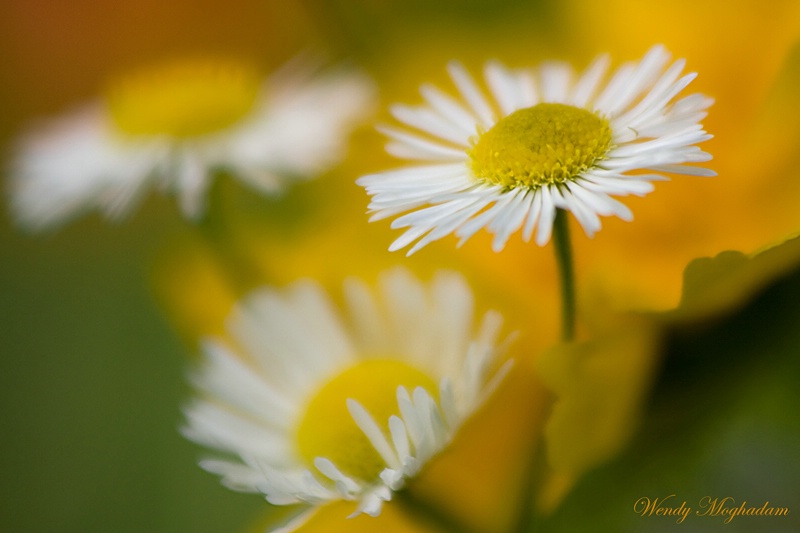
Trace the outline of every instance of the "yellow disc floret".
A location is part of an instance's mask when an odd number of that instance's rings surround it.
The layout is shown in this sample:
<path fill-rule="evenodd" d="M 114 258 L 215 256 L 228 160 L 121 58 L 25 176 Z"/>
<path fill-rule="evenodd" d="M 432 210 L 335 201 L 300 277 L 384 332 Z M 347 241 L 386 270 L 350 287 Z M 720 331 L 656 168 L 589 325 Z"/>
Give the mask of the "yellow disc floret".
<path fill-rule="evenodd" d="M 489 130 L 481 134 L 469 153 L 471 169 L 475 177 L 490 183 L 511 188 L 522 187 L 537 189 L 544 185 L 561 184 L 571 180 L 603 158 L 611 146 L 612 133 L 608 120 L 582 108 L 556 103 L 541 103 L 532 107 L 521 109 L 501 119 Z"/>
<path fill-rule="evenodd" d="M 165 135 L 181 138 L 197 137 L 223 129 L 237 122 L 251 110 L 257 98 L 260 86 L 260 79 L 254 69 L 234 62 L 201 60 L 163 64 L 121 77 L 110 84 L 107 96 L 107 101 L 113 123 L 124 134 L 135 136 Z"/>
<path fill-rule="evenodd" d="M 410 391 L 421 386 L 434 396 L 439 387 L 427 374 L 403 362 L 389 359 L 371 359 L 359 363 L 349 368 L 321 387 L 309 403 L 297 429 L 297 445 L 301 457 L 311 465 L 316 457 L 328 458 L 344 473 L 359 480 L 373 481 L 387 465 L 355 422 L 346 405 L 348 399 L 354 399 L 362 405 L 388 436 L 388 421 L 391 415 L 399 415 L 396 391 L 402 385 Z"/>

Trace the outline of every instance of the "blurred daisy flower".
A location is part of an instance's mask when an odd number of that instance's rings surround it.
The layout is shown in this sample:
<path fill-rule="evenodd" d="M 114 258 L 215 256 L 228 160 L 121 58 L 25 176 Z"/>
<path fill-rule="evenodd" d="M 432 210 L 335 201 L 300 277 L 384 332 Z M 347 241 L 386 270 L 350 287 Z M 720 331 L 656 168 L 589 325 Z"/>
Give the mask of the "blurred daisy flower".
<path fill-rule="evenodd" d="M 342 71 L 315 75 L 309 65 L 289 64 L 264 81 L 252 66 L 231 60 L 213 59 L 194 59 L 160 64 L 122 76 L 110 82 L 104 99 L 30 131 L 19 143 L 11 171 L 11 207 L 20 225 L 34 230 L 54 226 L 86 210 L 98 209 L 111 219 L 126 215 L 151 185 L 175 193 L 185 217 L 196 218 L 203 214 L 205 195 L 215 171 L 227 171 L 261 192 L 274 194 L 294 180 L 315 176 L 340 159 L 347 135 L 371 108 L 372 86 L 363 75 Z"/>
<path fill-rule="evenodd" d="M 653 190 L 653 181 L 666 179 L 661 172 L 706 176 L 716 175 L 712 170 L 686 164 L 706 162 L 712 157 L 695 145 L 711 138 L 700 124 L 713 100 L 698 93 L 675 100 L 697 74 L 682 75 L 685 59 L 669 64 L 669 54 L 662 46 L 654 46 L 639 63 L 624 64 L 603 84 L 610 58 L 601 55 L 576 81 L 568 63 L 546 63 L 536 72 L 510 70 L 495 62 L 487 63 L 483 74 L 492 97 L 489 101 L 463 66 L 451 62 L 449 72 L 463 99 L 463 103 L 428 85 L 421 88 L 426 104 L 417 108 L 398 104 L 390 110 L 396 119 L 418 132 L 386 127 L 381 130 L 392 139 L 386 148 L 393 156 L 427 162 L 425 166 L 415 166 L 364 176 L 357 181 L 373 197 L 369 207 L 373 221 L 411 211 L 393 221 L 392 227 L 409 229 L 389 247 L 393 252 L 415 242 L 408 254 L 453 232 L 462 243 L 484 227 L 494 234 L 493 250 L 502 251 L 510 235 L 521 229 L 526 242 L 536 233 L 536 243 L 544 246 L 550 239 L 557 208 L 572 212 L 589 237 L 601 228 L 599 215 L 631 220 L 633 213 L 613 196 L 644 195 Z"/>
<path fill-rule="evenodd" d="M 478 408 L 509 369 L 509 361 L 492 373 L 499 350 L 496 341 L 502 320 L 498 314 L 488 311 L 473 337 L 473 296 L 461 276 L 441 271 L 428 286 L 421 283 L 404 270 L 393 270 L 382 276 L 378 292 L 351 278 L 344 288 L 349 320 L 343 321 L 320 287 L 311 281 L 299 282 L 282 291 L 265 288 L 246 297 L 228 320 L 230 342 L 211 340 L 205 343 L 205 357 L 192 379 L 200 394 L 186 409 L 185 436 L 228 455 L 200 462 L 204 469 L 220 475 L 225 485 L 235 490 L 261 493 L 274 505 L 300 504 L 301 512 L 289 528 L 306 521 L 321 505 L 339 500 L 357 501 L 357 512 L 377 516 L 386 502 L 435 455 L 446 447 L 466 418 Z"/>

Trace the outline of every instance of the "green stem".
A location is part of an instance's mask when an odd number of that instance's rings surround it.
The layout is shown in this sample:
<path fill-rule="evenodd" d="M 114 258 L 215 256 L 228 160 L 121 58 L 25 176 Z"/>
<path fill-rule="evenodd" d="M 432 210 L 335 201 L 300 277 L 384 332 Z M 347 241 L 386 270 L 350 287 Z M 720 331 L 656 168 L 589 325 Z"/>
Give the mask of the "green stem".
<path fill-rule="evenodd" d="M 575 318 L 576 312 L 575 285 L 572 252 L 569 234 L 567 210 L 558 209 L 555 218 L 553 232 L 553 237 L 557 264 L 560 276 L 562 311 L 562 322 L 561 339 L 566 342 L 574 340 L 575 334 Z"/>
<path fill-rule="evenodd" d="M 445 533 L 477 533 L 476 529 L 469 525 L 437 506 L 426 500 L 417 498 L 408 488 L 395 492 L 394 499 L 406 509 L 414 516 L 426 523 Z"/>
<path fill-rule="evenodd" d="M 573 261 L 568 222 L 568 212 L 562 209 L 557 209 L 553 229 L 553 240 L 557 266 L 560 280 L 561 304 L 561 340 L 566 343 L 575 339 L 576 305 Z M 535 533 L 541 529 L 542 518 L 536 506 L 546 475 L 548 467 L 543 439 L 539 439 L 537 444 L 531 452 L 520 492 L 522 497 L 515 527 L 511 530 L 515 533 Z"/>

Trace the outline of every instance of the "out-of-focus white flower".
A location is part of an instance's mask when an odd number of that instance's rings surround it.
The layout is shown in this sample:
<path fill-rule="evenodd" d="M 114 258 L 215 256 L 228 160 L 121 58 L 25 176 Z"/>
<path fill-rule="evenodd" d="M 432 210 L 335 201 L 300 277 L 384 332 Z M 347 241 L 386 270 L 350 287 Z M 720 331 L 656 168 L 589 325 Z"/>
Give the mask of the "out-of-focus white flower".
<path fill-rule="evenodd" d="M 11 208 L 19 224 L 32 230 L 56 225 L 86 210 L 98 209 L 113 219 L 128 213 L 142 195 L 153 186 L 176 194 L 185 216 L 195 219 L 204 213 L 205 194 L 215 172 L 224 170 L 262 192 L 275 194 L 292 181 L 314 177 L 341 159 L 349 132 L 372 110 L 373 86 L 364 75 L 350 71 L 317 72 L 298 61 L 287 65 L 264 81 L 252 67 L 235 61 L 216 59 L 198 59 L 162 64 L 123 76 L 111 82 L 104 99 L 63 117 L 39 125 L 20 139 L 11 167 Z"/>
<path fill-rule="evenodd" d="M 224 453 L 227 457 L 202 461 L 203 469 L 222 475 L 223 483 L 233 489 L 264 494 L 275 505 L 301 504 L 301 516 L 291 527 L 307 518 L 319 506 L 335 500 L 358 501 L 358 513 L 378 515 L 384 502 L 450 442 L 460 425 L 486 398 L 509 368 L 508 362 L 493 373 L 501 318 L 496 312 L 486 313 L 473 337 L 473 296 L 461 276 L 440 272 L 428 286 L 401 269 L 387 272 L 380 280 L 380 290 L 373 291 L 356 279 L 345 284 L 346 317 L 344 321 L 317 284 L 303 281 L 281 291 L 266 288 L 247 297 L 228 320 L 229 342 L 207 341 L 204 360 L 192 379 L 200 394 L 186 409 L 188 423 L 184 430 L 186 437 Z"/>

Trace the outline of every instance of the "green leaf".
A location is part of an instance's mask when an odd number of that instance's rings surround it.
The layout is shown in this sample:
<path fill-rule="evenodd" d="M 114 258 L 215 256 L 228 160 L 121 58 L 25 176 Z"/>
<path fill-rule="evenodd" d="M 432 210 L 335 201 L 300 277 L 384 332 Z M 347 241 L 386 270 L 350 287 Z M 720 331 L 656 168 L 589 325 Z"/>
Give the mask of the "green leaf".
<path fill-rule="evenodd" d="M 557 345 L 537 359 L 537 369 L 542 380 L 553 392 L 556 398 L 551 416 L 545 428 L 545 436 L 549 462 L 556 472 L 576 476 L 614 456 L 626 443 L 640 417 L 643 396 L 649 388 L 655 364 L 658 359 L 658 332 L 651 322 L 631 316 L 620 324 L 589 341 Z"/>
<path fill-rule="evenodd" d="M 800 462 L 796 461 L 800 443 L 800 386 L 800 270 L 794 257 L 800 244 L 796 239 L 752 257 L 730 254 L 694 264 L 687 274 L 687 298 L 682 305 L 683 321 L 664 321 L 663 354 L 655 385 L 647 396 L 637 430 L 628 446 L 611 461 L 591 470 L 581 477 L 556 511 L 544 520 L 539 531 L 546 533 L 566 531 L 573 533 L 604 531 L 666 532 L 787 532 L 800 530 L 800 513 L 795 495 L 800 494 Z M 788 507 L 791 511 L 787 517 L 738 516 L 726 524 L 724 516 L 697 516 L 703 497 L 733 498 L 737 505 Z M 681 524 L 676 523 L 678 517 L 637 515 L 633 506 L 639 498 L 663 498 L 673 494 L 676 506 L 684 502 L 693 510 Z M 687 310 L 696 311 L 715 312 L 715 321 L 687 321 Z M 573 438 L 594 439 L 589 424 L 585 433 L 576 432 Z M 607 394 L 616 396 L 620 383 L 608 383 Z M 704 293 L 719 298 L 710 304 L 703 301 Z M 725 290 L 735 292 L 724 304 Z M 736 301 L 736 309 L 727 306 Z"/>
<path fill-rule="evenodd" d="M 780 244 L 766 249 L 750 256 L 734 251 L 723 252 L 713 258 L 697 258 L 689 264 L 684 273 L 684 285 L 680 304 L 675 311 L 662 315 L 668 321 L 688 322 L 706 319 L 733 311 L 741 307 L 749 300 L 772 281 L 790 272 L 800 264 L 800 237 L 795 236 Z"/>

